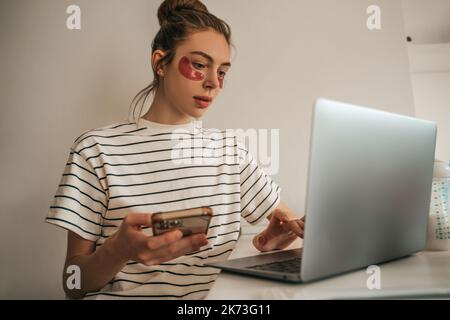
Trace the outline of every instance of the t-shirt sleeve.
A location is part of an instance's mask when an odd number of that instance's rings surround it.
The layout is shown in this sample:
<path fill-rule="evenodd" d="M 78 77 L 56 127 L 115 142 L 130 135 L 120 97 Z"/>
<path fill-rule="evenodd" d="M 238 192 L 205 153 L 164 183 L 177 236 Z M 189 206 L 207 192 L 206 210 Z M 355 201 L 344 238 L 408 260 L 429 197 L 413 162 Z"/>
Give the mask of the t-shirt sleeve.
<path fill-rule="evenodd" d="M 280 203 L 280 197 L 281 189 L 264 171 L 257 163 L 254 159 L 251 154 L 243 145 L 238 143 L 238 149 L 240 156 L 240 173 L 241 215 L 249 224 L 257 224 L 264 220 Z"/>
<path fill-rule="evenodd" d="M 59 226 L 74 232 L 83 238 L 95 242 L 100 238 L 102 230 L 102 219 L 107 208 L 107 195 L 101 184 L 99 179 L 92 166 L 86 160 L 86 159 L 72 148 L 61 179 L 55 195 L 51 203 L 49 211 L 46 218 L 46 222 Z"/>

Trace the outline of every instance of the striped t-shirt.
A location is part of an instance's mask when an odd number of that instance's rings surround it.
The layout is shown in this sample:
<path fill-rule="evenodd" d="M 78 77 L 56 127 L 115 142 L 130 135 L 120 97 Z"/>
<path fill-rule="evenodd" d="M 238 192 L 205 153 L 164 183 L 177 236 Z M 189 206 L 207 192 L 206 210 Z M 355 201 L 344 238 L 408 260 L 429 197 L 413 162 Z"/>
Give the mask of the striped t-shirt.
<path fill-rule="evenodd" d="M 205 298 L 221 270 L 204 266 L 205 263 L 226 260 L 234 248 L 239 236 L 241 216 L 251 224 L 260 223 L 280 202 L 280 189 L 258 165 L 241 141 L 229 131 L 202 128 L 195 122 L 177 126 L 157 124 L 141 118 L 138 123 L 125 122 L 86 132 L 73 142 L 65 169 L 50 208 L 46 221 L 72 231 L 85 239 L 95 242 L 97 248 L 117 231 L 124 217 L 130 213 L 151 213 L 186 209 L 207 206 L 211 207 L 214 213 L 207 235 L 209 243 L 198 251 L 159 265 L 149 267 L 131 260 L 101 291 L 89 293 L 87 299 L 135 298 L 198 299 Z M 151 235 L 151 228 L 145 232 Z"/>

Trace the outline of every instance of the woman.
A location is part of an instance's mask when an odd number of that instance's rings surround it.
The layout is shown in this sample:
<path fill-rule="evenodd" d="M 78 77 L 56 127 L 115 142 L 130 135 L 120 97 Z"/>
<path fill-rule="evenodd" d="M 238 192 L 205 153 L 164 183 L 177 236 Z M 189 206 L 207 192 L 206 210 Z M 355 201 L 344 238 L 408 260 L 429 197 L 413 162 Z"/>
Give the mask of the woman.
<path fill-rule="evenodd" d="M 177 298 L 200 299 L 205 297 L 219 274 L 219 270 L 204 266 L 205 263 L 227 259 L 238 240 L 241 216 L 254 225 L 266 218 L 270 220 L 267 229 L 253 239 L 253 243 L 260 252 L 285 248 L 303 234 L 304 221 L 297 218 L 289 208 L 280 201 L 280 189 L 258 166 L 249 153 L 236 138 L 221 131 L 198 127 L 194 120 L 202 117 L 222 90 L 225 77 L 231 66 L 230 59 L 231 31 L 227 24 L 210 13 L 199 0 L 166 0 L 159 7 L 158 16 L 161 27 L 153 42 L 152 53 L 153 83 L 134 98 L 133 117 L 139 102 L 142 106 L 137 119 L 86 132 L 72 144 L 69 159 L 46 221 L 68 229 L 68 242 L 65 271 L 71 266 L 78 266 L 81 271 L 80 286 L 70 285 L 71 274 L 64 272 L 64 289 L 69 298 Z M 172 231 L 159 236 L 151 236 L 151 212 L 189 209 L 208 205 L 215 211 L 207 235 L 194 235 L 183 238 L 180 231 Z M 179 150 L 180 142 L 173 134 L 192 144 L 182 151 L 195 151 L 186 157 L 174 156 L 174 150 Z M 154 97 L 149 111 L 141 117 L 142 108 L 152 92 Z M 205 157 L 205 149 L 210 154 Z"/>

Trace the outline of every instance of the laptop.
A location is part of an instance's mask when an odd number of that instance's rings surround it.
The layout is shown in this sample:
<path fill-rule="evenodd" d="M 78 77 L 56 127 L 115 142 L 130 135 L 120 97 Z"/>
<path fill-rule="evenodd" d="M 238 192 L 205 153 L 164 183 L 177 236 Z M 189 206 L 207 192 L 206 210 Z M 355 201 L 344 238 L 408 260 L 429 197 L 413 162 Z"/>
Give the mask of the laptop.
<path fill-rule="evenodd" d="M 436 141 L 437 125 L 432 122 L 364 107 L 319 98 L 314 104 L 312 135 L 311 135 L 304 239 L 302 248 L 266 253 L 255 256 L 207 264 L 225 271 L 290 282 L 308 282 L 379 264 L 411 255 L 424 249 L 426 243 Z"/>

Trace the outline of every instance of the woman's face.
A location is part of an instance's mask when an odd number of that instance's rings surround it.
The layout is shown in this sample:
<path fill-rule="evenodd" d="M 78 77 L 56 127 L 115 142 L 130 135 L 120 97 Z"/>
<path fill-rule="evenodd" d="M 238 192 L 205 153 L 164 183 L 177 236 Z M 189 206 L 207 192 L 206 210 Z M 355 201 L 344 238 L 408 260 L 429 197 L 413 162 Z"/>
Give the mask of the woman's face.
<path fill-rule="evenodd" d="M 215 31 L 208 30 L 191 34 L 187 40 L 183 42 L 176 50 L 176 54 L 172 62 L 164 68 L 164 75 L 162 83 L 162 88 L 165 98 L 170 105 L 178 111 L 192 118 L 201 118 L 222 90 L 226 74 L 231 67 L 230 60 L 230 49 L 225 37 L 221 34 Z"/>

